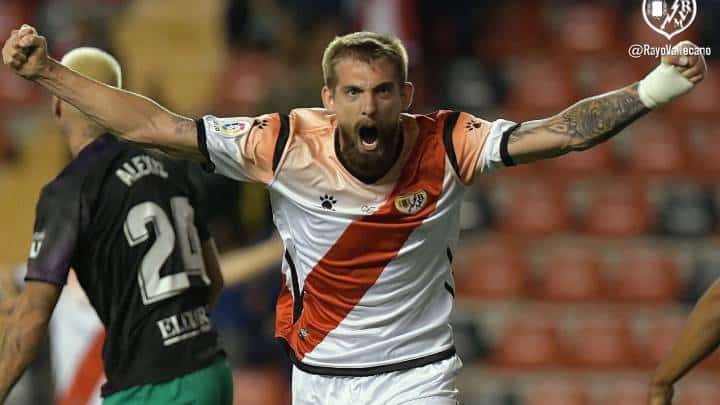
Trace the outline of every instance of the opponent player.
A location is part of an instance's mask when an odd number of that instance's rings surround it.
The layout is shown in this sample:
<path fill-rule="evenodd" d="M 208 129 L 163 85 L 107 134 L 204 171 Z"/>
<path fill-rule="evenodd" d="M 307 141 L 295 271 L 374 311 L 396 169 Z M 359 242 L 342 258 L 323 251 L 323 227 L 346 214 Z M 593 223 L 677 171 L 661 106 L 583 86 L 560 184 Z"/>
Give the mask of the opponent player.
<path fill-rule="evenodd" d="M 475 176 L 501 167 L 530 162 L 588 148 L 606 140 L 649 111 L 691 90 L 703 77 L 706 69 L 703 57 L 671 56 L 639 83 L 603 95 L 584 100 L 547 119 L 518 124 L 504 120 L 488 122 L 463 112 L 441 111 L 428 115 L 402 114 L 412 104 L 413 86 L 407 79 L 407 54 L 401 42 L 389 36 L 362 31 L 334 39 L 326 49 L 322 61 L 325 84 L 322 90 L 323 109 L 295 109 L 288 115 L 275 113 L 254 117 L 217 118 L 210 115 L 196 121 L 171 113 L 142 96 L 104 86 L 58 64 L 47 56 L 45 40 L 30 27 L 23 27 L 11 35 L 3 50 L 4 62 L 22 76 L 37 82 L 125 139 L 162 148 L 172 153 L 206 162 L 211 169 L 238 180 L 263 182 L 269 187 L 275 222 L 284 242 L 283 284 L 277 307 L 276 333 L 294 363 L 292 396 L 294 404 L 455 404 L 458 394 L 453 380 L 461 365 L 455 352 L 449 318 L 453 303 L 454 288 L 450 265 L 459 234 L 459 211 L 464 192 Z M 680 47 L 695 49 L 689 42 Z"/>
<path fill-rule="evenodd" d="M 0 400 L 5 398 L 14 383 L 34 356 L 48 329 L 48 323 L 71 266 L 106 330 L 103 359 L 107 382 L 102 389 L 105 404 L 145 403 L 150 404 L 183 403 L 232 404 L 232 376 L 208 314 L 208 307 L 217 299 L 223 284 L 214 243 L 194 214 L 194 194 L 187 178 L 186 165 L 117 140 L 80 111 L 55 98 L 52 109 L 74 157 L 73 161 L 43 189 L 37 208 L 35 230 L 30 251 L 25 287 L 0 331 Z M 121 85 L 120 67 L 112 56 L 93 48 L 80 48 L 65 55 L 61 63 L 114 88 Z"/>

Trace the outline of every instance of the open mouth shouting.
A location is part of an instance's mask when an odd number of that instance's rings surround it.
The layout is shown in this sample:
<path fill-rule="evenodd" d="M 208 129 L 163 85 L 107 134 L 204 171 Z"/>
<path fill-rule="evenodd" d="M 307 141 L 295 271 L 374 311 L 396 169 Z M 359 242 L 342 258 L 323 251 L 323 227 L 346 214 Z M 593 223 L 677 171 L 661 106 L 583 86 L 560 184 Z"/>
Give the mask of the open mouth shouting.
<path fill-rule="evenodd" d="M 360 140 L 360 144 L 364 150 L 369 151 L 373 151 L 378 148 L 379 140 L 379 135 L 377 127 L 373 126 L 361 126 L 358 131 Z"/>

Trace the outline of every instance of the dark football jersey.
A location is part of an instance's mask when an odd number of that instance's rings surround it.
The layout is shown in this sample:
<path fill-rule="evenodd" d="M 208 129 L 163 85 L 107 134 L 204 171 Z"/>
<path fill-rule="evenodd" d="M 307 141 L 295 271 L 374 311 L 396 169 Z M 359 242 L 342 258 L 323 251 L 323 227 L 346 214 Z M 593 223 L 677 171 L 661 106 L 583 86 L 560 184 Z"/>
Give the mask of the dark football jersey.
<path fill-rule="evenodd" d="M 26 279 L 64 285 L 71 266 L 105 328 L 107 337 L 103 349 L 103 363 L 108 381 L 102 388 L 103 396 L 132 386 L 163 382 L 207 366 L 223 354 L 207 310 L 210 280 L 205 272 L 201 243 L 210 237 L 195 211 L 195 192 L 188 179 L 189 165 L 117 140 L 112 135 L 104 135 L 86 147 L 54 180 L 44 187 L 37 207 L 36 220 Z"/>

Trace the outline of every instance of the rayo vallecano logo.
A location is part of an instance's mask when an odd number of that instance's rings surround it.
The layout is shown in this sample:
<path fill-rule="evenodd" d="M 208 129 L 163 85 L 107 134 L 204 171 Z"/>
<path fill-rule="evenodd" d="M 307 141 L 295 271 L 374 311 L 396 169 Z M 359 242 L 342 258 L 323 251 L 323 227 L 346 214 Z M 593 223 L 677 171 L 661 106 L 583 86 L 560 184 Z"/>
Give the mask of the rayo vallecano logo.
<path fill-rule="evenodd" d="M 413 214 L 421 210 L 426 204 L 428 199 L 427 192 L 421 189 L 421 190 L 411 193 L 404 194 L 395 198 L 395 206 L 397 210 L 405 214 Z"/>
<path fill-rule="evenodd" d="M 674 36 L 682 32 L 692 25 L 697 14 L 697 7 L 696 0 L 643 0 L 642 9 L 642 13 L 646 23 L 655 31 L 666 37 L 669 41 Z"/>

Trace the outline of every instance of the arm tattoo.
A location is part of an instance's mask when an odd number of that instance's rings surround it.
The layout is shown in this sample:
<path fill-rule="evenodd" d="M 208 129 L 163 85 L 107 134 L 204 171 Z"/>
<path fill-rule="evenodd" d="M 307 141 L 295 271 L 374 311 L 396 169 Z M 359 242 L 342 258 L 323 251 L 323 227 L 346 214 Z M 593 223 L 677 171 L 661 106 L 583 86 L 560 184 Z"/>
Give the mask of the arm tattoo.
<path fill-rule="evenodd" d="M 602 95 L 583 100 L 570 107 L 558 115 L 547 119 L 524 123 L 509 137 L 508 142 L 512 143 L 538 132 L 549 132 L 568 138 L 563 151 L 557 151 L 561 154 L 569 150 L 583 150 L 610 139 L 635 120 L 650 111 L 640 100 L 638 93 L 638 83 L 625 88 Z"/>

